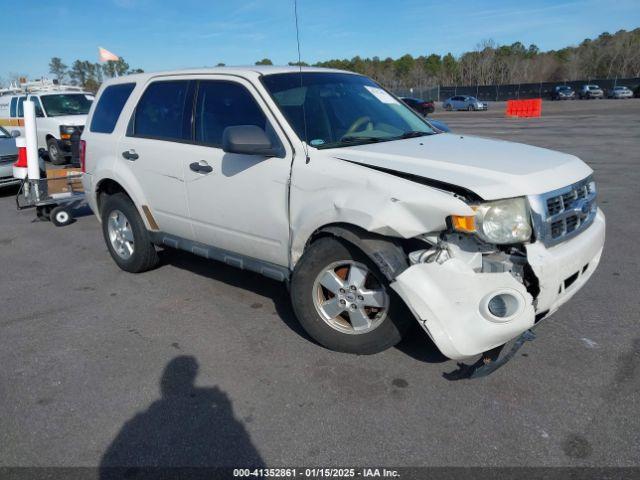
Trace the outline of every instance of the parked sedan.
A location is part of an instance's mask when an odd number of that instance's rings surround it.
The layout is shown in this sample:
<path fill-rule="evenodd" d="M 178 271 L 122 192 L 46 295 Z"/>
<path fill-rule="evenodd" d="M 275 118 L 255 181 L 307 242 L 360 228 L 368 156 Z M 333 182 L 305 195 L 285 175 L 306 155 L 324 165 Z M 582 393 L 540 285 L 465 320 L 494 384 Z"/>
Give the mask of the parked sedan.
<path fill-rule="evenodd" d="M 474 97 L 470 96 L 455 96 L 448 99 L 443 102 L 443 108 L 448 111 L 455 110 L 466 110 L 470 111 L 483 110 L 487 110 L 488 106 L 487 103 L 481 102 Z"/>
<path fill-rule="evenodd" d="M 604 97 L 603 91 L 598 85 L 592 84 L 588 84 L 582 86 L 579 92 L 579 99 L 600 99 Z"/>
<path fill-rule="evenodd" d="M 17 160 L 17 156 L 18 154 L 14 136 L 20 136 L 18 131 L 13 135 L 0 126 L 0 188 L 11 185 L 18 184 L 21 180 L 13 178 L 13 165 Z M 39 161 L 41 173 L 41 177 L 44 178 L 45 167 L 44 162 L 40 156 Z"/>
<path fill-rule="evenodd" d="M 571 100 L 575 99 L 575 94 L 574 90 L 570 87 L 566 85 L 560 85 L 555 87 L 551 93 L 551 100 L 567 100 L 571 99 Z"/>
<path fill-rule="evenodd" d="M 627 99 L 633 97 L 633 93 L 628 87 L 624 86 L 616 86 L 608 91 L 608 98 L 617 99 Z"/>
<path fill-rule="evenodd" d="M 421 115 L 426 116 L 429 114 L 434 112 L 435 106 L 433 100 L 428 100 L 426 101 L 421 99 L 409 97 L 401 97 L 401 100 L 406 104 L 412 109 Z"/>

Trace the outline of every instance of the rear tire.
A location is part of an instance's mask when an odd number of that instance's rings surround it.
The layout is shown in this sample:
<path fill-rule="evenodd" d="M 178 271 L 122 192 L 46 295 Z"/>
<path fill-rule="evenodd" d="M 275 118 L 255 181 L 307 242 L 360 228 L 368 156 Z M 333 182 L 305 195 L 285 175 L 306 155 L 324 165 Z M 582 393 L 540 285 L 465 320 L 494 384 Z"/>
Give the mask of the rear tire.
<path fill-rule="evenodd" d="M 101 214 L 103 235 L 109 251 L 114 261 L 122 270 L 133 273 L 139 273 L 155 268 L 159 262 L 159 258 L 155 246 L 151 241 L 150 236 L 134 204 L 125 193 L 117 193 L 107 197 L 101 209 Z"/>
<path fill-rule="evenodd" d="M 373 262 L 355 247 L 331 237 L 319 239 L 310 246 L 296 266 L 291 279 L 291 296 L 293 308 L 300 323 L 307 333 L 319 343 L 332 350 L 356 354 L 375 354 L 396 345 L 413 323 L 412 316 L 402 301 L 389 286 L 388 282 Z M 337 306 L 345 300 L 344 310 L 332 317 L 324 306 L 334 301 Z M 338 279 L 335 287 L 336 295 L 324 287 L 327 272 L 333 272 L 335 276 L 329 275 L 330 279 Z M 362 272 L 366 272 L 361 281 L 356 280 Z M 339 284 L 344 287 L 342 293 L 337 293 Z"/>

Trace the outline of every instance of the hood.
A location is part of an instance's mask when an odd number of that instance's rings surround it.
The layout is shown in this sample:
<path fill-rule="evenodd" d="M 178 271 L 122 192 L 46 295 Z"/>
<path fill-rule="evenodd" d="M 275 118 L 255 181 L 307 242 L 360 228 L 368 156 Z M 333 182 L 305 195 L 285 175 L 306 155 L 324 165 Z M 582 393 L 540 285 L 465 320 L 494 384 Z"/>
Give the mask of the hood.
<path fill-rule="evenodd" d="M 87 115 L 66 115 L 62 116 L 49 117 L 56 121 L 59 125 L 72 126 L 84 126 L 86 122 Z"/>
<path fill-rule="evenodd" d="M 516 143 L 471 136 L 445 133 L 409 139 L 348 147 L 322 151 L 335 158 L 365 165 L 409 174 L 462 187 L 475 193 L 486 200 L 541 194 L 569 185 L 583 179 L 592 173 L 592 169 L 575 156 L 537 147 Z"/>

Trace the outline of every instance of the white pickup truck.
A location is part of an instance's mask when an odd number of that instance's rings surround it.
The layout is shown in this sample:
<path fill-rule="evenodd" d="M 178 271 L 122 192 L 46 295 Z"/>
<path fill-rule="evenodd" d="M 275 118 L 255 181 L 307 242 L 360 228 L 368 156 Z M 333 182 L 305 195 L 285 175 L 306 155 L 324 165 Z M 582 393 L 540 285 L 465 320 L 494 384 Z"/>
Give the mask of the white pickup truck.
<path fill-rule="evenodd" d="M 158 245 L 170 246 L 256 272 L 288 283 L 295 313 L 306 331 L 319 343 L 334 350 L 363 354 L 376 353 L 397 343 L 416 320 L 447 358 L 464 359 L 484 354 L 483 362 L 496 361 L 505 344 L 521 337 L 554 312 L 582 288 L 598 266 L 605 238 L 605 217 L 596 205 L 596 186 L 591 168 L 575 156 L 526 145 L 457 134 L 437 133 L 430 124 L 369 78 L 344 71 L 313 68 L 248 67 L 206 69 L 135 75 L 110 80 L 101 87 L 82 136 L 84 183 L 90 205 L 102 223 L 105 242 L 115 262 L 125 271 L 140 272 L 158 265 Z"/>

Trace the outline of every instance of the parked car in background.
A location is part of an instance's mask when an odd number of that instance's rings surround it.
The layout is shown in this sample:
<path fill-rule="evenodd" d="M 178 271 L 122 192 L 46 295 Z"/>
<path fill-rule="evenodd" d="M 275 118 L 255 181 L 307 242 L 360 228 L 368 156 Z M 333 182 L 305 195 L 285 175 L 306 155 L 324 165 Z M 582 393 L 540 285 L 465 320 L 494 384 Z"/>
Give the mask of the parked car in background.
<path fill-rule="evenodd" d="M 439 120 L 436 120 L 432 118 L 428 118 L 428 123 L 439 133 L 446 133 L 450 132 L 450 129 L 447 124 Z"/>
<path fill-rule="evenodd" d="M 488 104 L 480 101 L 476 98 L 472 96 L 455 96 L 451 97 L 443 102 L 443 108 L 448 111 L 455 110 L 469 110 L 467 111 L 488 110 Z"/>
<path fill-rule="evenodd" d="M 608 91 L 608 98 L 617 99 L 624 99 L 633 98 L 633 93 L 628 87 L 624 86 L 616 86 Z"/>
<path fill-rule="evenodd" d="M 436 134 L 431 124 L 366 76 L 333 69 L 255 66 L 137 74 L 109 80 L 102 85 L 82 136 L 81 160 L 86 200 L 101 222 L 104 240 L 114 262 L 126 272 L 141 272 L 159 265 L 157 245 L 166 245 L 287 282 L 295 315 L 311 337 L 329 349 L 359 354 L 377 353 L 398 343 L 416 321 L 448 358 L 461 359 L 481 354 L 491 364 L 505 344 L 543 321 L 583 287 L 598 265 L 604 243 L 605 219 L 598 207 L 593 170 L 575 156 L 531 146 L 464 135 Z"/>
<path fill-rule="evenodd" d="M 554 87 L 551 93 L 551 100 L 571 100 L 575 99 L 575 91 L 570 87 L 566 85 L 561 85 Z"/>
<path fill-rule="evenodd" d="M 426 116 L 431 113 L 435 112 L 435 106 L 433 100 L 428 100 L 426 101 L 421 99 L 409 97 L 401 97 L 401 100 L 411 108 L 420 114 Z"/>
<path fill-rule="evenodd" d="M 579 91 L 579 99 L 600 99 L 604 98 L 604 93 L 602 89 L 598 85 L 592 84 L 583 85 Z"/>
<path fill-rule="evenodd" d="M 15 137 L 20 135 L 19 131 L 13 129 L 10 133 L 0 125 L 0 188 L 20 183 L 20 180 L 13 177 L 13 165 L 17 160 L 18 153 L 15 141 Z M 39 157 L 40 168 L 41 172 L 41 178 L 45 178 L 45 165 L 43 159 Z"/>
<path fill-rule="evenodd" d="M 66 164 L 71 157 L 71 135 L 76 132 L 81 132 L 94 97 L 92 93 L 86 92 L 78 87 L 37 82 L 32 86 L 26 87 L 24 93 L 16 93 L 0 96 L 0 126 L 14 128 L 24 134 L 24 112 L 23 105 L 26 100 L 34 103 L 36 108 L 36 116 L 38 148 L 47 149 L 49 160 L 56 165 Z"/>

